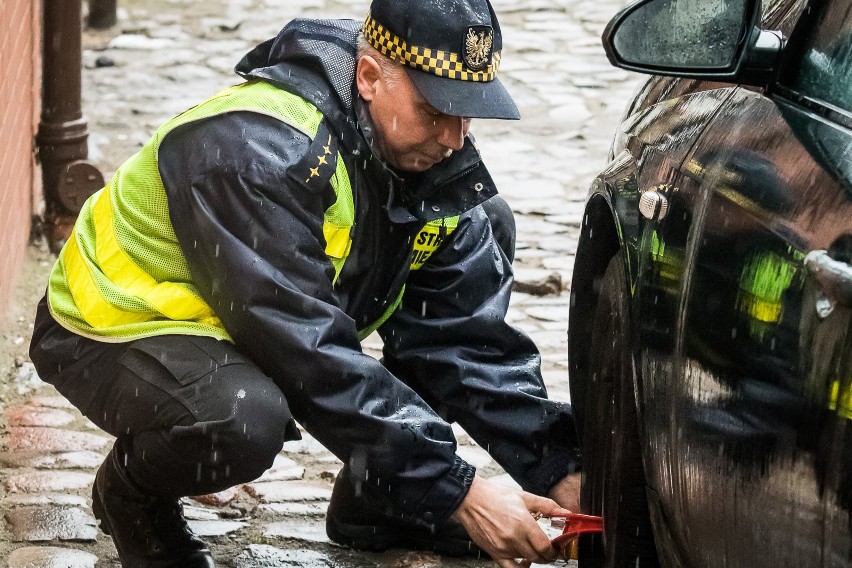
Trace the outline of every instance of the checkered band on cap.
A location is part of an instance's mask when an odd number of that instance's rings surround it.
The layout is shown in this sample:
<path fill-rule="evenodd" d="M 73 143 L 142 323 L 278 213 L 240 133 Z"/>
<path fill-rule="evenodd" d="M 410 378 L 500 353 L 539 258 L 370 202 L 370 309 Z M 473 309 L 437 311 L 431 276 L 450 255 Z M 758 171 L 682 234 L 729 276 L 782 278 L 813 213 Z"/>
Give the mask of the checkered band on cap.
<path fill-rule="evenodd" d="M 480 71 L 475 71 L 467 67 L 461 53 L 438 50 L 416 46 L 409 46 L 406 42 L 368 15 L 363 27 L 363 33 L 369 44 L 386 56 L 412 67 L 446 78 L 465 81 L 482 82 L 489 82 L 495 80 L 500 60 L 500 52 L 493 52 L 490 65 Z"/>

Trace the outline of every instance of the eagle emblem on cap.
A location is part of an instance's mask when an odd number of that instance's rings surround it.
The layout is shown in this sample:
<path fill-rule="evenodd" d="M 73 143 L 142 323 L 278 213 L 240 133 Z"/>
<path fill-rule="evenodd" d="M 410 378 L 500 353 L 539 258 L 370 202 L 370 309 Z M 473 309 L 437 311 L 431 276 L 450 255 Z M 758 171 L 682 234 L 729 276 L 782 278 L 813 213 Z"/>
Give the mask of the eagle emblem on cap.
<path fill-rule="evenodd" d="M 464 43 L 463 56 L 466 64 L 472 71 L 479 71 L 485 68 L 491 61 L 492 53 L 493 33 L 491 27 L 487 26 L 478 26 L 468 28 Z"/>

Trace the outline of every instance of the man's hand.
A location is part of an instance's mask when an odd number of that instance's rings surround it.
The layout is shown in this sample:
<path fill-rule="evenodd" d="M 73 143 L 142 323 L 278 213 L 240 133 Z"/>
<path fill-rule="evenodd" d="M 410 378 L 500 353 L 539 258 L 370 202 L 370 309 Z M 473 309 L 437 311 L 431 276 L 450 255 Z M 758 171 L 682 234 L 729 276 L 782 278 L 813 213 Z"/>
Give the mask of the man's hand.
<path fill-rule="evenodd" d="M 550 544 L 550 540 L 534 519 L 533 514 L 540 513 L 545 516 L 566 512 L 555 501 L 512 488 L 477 476 L 463 502 L 453 515 L 465 528 L 473 541 L 493 558 L 501 568 L 528 566 L 532 563 L 550 563 L 558 557 L 558 551 Z"/>
<path fill-rule="evenodd" d="M 548 496 L 564 508 L 574 512 L 580 512 L 580 506 L 579 502 L 580 498 L 581 473 L 578 472 L 568 475 L 559 482 L 549 491 Z"/>

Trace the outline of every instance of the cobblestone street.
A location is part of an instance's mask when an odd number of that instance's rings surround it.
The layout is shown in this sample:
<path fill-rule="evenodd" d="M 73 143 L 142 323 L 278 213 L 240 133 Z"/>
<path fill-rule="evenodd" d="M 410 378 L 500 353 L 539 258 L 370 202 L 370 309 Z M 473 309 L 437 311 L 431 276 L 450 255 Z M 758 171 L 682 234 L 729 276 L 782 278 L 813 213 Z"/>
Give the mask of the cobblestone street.
<path fill-rule="evenodd" d="M 552 399 L 568 400 L 566 339 L 571 274 L 586 192 L 590 183 L 604 165 L 613 130 L 640 78 L 609 66 L 599 39 L 606 22 L 625 4 L 625 0 L 492 0 L 503 30 L 504 46 L 500 77 L 521 109 L 522 121 L 474 121 L 472 130 L 500 191 L 517 214 L 516 282 L 532 292 L 549 282 L 551 294 L 515 292 L 509 319 L 532 336 L 542 353 L 544 376 Z M 363 20 L 369 0 L 119 0 L 119 24 L 109 31 L 84 31 L 84 108 L 90 134 L 90 158 L 108 178 L 122 161 L 137 151 L 161 122 L 239 80 L 232 67 L 252 46 L 276 34 L 293 17 L 347 17 Z M 0 560 L 10 568 L 102 568 L 119 565 L 111 539 L 98 530 L 90 506 L 90 490 L 95 472 L 113 439 L 96 428 L 39 378 L 25 356 L 35 305 L 46 284 L 53 256 L 33 245 L 10 325 L 1 339 L 4 350 L 17 355 L 12 365 L 0 368 L 0 382 L 6 382 L 0 402 L 0 506 L 4 520 L 0 529 Z M 342 464 L 304 432 L 304 440 L 287 443 L 272 469 L 255 482 L 220 493 L 185 501 L 185 511 L 194 530 L 210 544 L 219 567 L 312 566 L 411 568 L 485 566 L 488 562 L 445 558 L 433 554 L 392 551 L 381 554 L 360 553 L 331 544 L 324 533 L 324 516 L 333 481 Z M 477 467 L 481 475 L 506 477 L 494 460 L 458 428 L 459 455 Z M 375 333 L 364 342 L 365 351 L 379 358 L 382 344 Z"/>

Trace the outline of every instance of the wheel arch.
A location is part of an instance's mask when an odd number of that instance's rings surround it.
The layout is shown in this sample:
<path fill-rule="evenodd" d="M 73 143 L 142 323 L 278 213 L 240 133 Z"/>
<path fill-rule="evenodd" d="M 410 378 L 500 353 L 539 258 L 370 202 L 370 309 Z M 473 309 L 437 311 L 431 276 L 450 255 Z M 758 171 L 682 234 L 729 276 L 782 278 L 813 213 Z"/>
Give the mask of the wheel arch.
<path fill-rule="evenodd" d="M 605 535 L 580 540 L 580 566 L 593 565 L 605 559 L 606 564 L 621 567 L 639 565 L 657 567 L 659 559 L 655 544 L 644 471 L 644 448 L 637 393 L 635 360 L 632 348 L 633 323 L 630 268 L 629 264 L 632 205 L 628 196 L 611 193 L 605 181 L 598 179 L 586 207 L 572 281 L 568 339 L 570 387 L 579 438 L 584 447 L 581 504 L 584 511 L 605 516 Z M 618 212 L 625 212 L 627 219 L 621 219 Z M 601 362 L 612 361 L 611 366 Z"/>
<path fill-rule="evenodd" d="M 589 352 L 594 314 L 599 291 L 599 283 L 611 259 L 623 246 L 620 228 L 610 197 L 606 191 L 598 191 L 594 189 L 585 209 L 572 277 L 569 313 L 568 344 L 569 386 L 574 407 L 578 428 L 582 428 L 582 417 L 576 414 L 583 412 L 579 401 L 585 400 L 584 386 L 588 384 Z M 596 184 L 604 186 L 604 182 L 597 180 Z"/>

